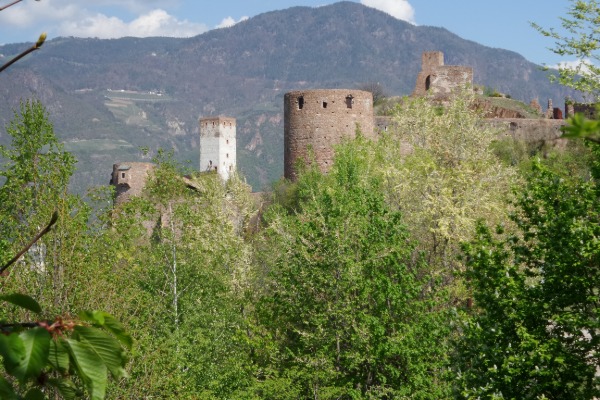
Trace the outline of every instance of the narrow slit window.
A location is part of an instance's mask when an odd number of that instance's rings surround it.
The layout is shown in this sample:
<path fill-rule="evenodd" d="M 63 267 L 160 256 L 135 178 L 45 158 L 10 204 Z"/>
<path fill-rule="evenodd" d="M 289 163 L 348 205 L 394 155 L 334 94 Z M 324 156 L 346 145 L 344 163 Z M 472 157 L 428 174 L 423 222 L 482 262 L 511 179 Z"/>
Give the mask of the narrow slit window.
<path fill-rule="evenodd" d="M 124 178 L 125 178 L 125 173 L 123 173 L 125 172 L 121 173 L 121 177 Z"/>
<path fill-rule="evenodd" d="M 302 96 L 301 95 L 298 99 L 298 109 L 303 109 L 304 105 L 304 97 Z"/>

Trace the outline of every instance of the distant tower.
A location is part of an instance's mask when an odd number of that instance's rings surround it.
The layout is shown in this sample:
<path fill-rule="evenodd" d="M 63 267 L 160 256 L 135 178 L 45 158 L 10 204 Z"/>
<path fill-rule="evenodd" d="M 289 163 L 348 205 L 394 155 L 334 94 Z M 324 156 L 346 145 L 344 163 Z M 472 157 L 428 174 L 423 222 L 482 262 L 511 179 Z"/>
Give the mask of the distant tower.
<path fill-rule="evenodd" d="M 129 162 L 125 163 L 118 163 L 114 164 L 110 184 L 115 186 L 116 194 L 114 203 L 117 205 L 121 204 L 134 196 L 139 196 L 145 187 L 148 176 L 154 167 L 154 164 L 142 162 Z"/>
<path fill-rule="evenodd" d="M 439 98 L 444 98 L 451 94 L 455 89 L 459 89 L 468 85 L 472 87 L 473 79 L 473 70 L 471 67 L 459 66 L 446 66 L 444 63 L 444 53 L 437 51 L 431 52 L 422 52 L 422 67 L 420 73 L 418 74 L 415 88 L 413 92 L 413 96 L 424 96 L 429 93 Z"/>
<path fill-rule="evenodd" d="M 322 89 L 318 90 L 293 91 L 285 94 L 284 101 L 284 177 L 291 180 L 296 180 L 296 163 L 298 159 L 308 163 L 314 161 L 322 172 L 327 172 L 333 163 L 334 155 L 334 146 L 340 143 L 345 138 L 354 138 L 357 128 L 367 137 L 372 138 L 376 137 L 374 126 L 373 99 L 372 94 L 366 91 L 346 89 Z"/>
<path fill-rule="evenodd" d="M 200 171 L 215 171 L 226 181 L 236 169 L 236 119 L 228 117 L 211 117 L 209 118 L 201 118 L 199 122 L 200 128 Z"/>

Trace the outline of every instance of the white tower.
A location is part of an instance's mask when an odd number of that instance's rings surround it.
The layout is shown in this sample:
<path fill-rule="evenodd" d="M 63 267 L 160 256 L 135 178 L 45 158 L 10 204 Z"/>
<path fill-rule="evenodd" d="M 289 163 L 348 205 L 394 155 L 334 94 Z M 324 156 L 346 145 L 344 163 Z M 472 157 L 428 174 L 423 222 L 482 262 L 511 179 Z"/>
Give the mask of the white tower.
<path fill-rule="evenodd" d="M 236 168 L 236 122 L 235 118 L 225 117 L 212 117 L 210 118 L 201 118 L 199 122 L 200 126 L 200 172 L 215 171 L 226 181 L 231 175 Z"/>

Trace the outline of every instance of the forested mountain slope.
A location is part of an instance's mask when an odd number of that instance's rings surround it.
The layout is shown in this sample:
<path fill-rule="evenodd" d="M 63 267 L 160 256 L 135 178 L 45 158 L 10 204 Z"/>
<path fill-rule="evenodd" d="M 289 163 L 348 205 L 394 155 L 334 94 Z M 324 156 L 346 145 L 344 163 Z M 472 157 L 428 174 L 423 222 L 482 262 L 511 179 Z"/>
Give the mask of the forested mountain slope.
<path fill-rule="evenodd" d="M 281 176 L 283 171 L 283 94 L 291 89 L 314 88 L 352 88 L 366 82 L 380 82 L 390 95 L 403 95 L 412 92 L 423 51 L 443 50 L 448 65 L 466 65 L 474 67 L 474 81 L 528 102 L 537 97 L 543 105 L 548 97 L 560 105 L 567 91 L 549 83 L 546 74 L 519 54 L 501 49 L 492 49 L 461 38 L 442 28 L 412 25 L 371 8 L 353 2 L 342 2 L 318 8 L 298 7 L 262 14 L 229 28 L 213 30 L 189 39 L 157 38 L 125 38 L 113 40 L 58 38 L 48 42 L 43 49 L 11 68 L 1 81 L 0 123 L 6 125 L 21 98 L 37 97 L 47 106 L 59 136 L 80 161 L 73 188 L 80 191 L 91 184 L 108 183 L 112 162 L 149 158 L 159 147 L 174 149 L 177 159 L 190 161 L 190 168 L 198 168 L 198 117 L 213 115 L 229 115 L 238 118 L 238 166 L 256 190 Z M 0 54 L 6 59 L 26 46 L 13 44 L 0 47 Z M 149 147 L 149 155 L 144 156 L 139 146 Z M 0 130 L 0 143 L 6 143 L 6 136 Z"/>

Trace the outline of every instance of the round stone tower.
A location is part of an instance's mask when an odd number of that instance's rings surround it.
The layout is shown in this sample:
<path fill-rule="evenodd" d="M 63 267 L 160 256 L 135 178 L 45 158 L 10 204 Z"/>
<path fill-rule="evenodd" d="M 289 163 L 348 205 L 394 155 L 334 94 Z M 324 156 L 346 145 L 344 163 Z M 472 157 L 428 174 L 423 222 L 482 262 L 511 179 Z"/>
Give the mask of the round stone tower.
<path fill-rule="evenodd" d="M 142 162 L 125 162 L 114 164 L 110 184 L 116 187 L 116 193 L 114 202 L 116 206 L 130 199 L 131 197 L 140 195 L 145 186 L 149 174 L 154 167 L 154 164 Z"/>
<path fill-rule="evenodd" d="M 376 134 L 374 128 L 373 98 L 370 92 L 348 89 L 322 89 L 318 90 L 294 91 L 286 93 L 284 99 L 284 177 L 291 180 L 296 180 L 296 173 L 295 168 L 298 161 L 302 160 L 307 163 L 314 161 L 322 172 L 327 172 L 331 166 L 334 156 L 334 146 L 341 142 L 343 138 L 354 138 L 358 128 L 364 136 L 374 138 Z"/>

